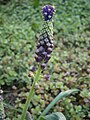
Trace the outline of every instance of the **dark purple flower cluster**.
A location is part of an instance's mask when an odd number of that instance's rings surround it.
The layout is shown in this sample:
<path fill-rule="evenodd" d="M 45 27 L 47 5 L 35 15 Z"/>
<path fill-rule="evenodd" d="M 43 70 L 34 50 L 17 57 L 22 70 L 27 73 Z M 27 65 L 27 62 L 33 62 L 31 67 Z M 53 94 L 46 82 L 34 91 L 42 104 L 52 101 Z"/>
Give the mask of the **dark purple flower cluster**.
<path fill-rule="evenodd" d="M 46 65 L 50 58 L 50 55 L 52 51 L 53 46 L 53 42 L 52 40 L 53 38 L 46 35 L 48 34 L 43 34 L 40 38 L 40 39 L 37 45 L 37 49 L 35 53 L 36 53 L 36 54 L 35 58 L 37 62 L 41 63 L 41 67 L 44 68 L 46 67 Z"/>
<path fill-rule="evenodd" d="M 48 5 L 47 5 L 43 7 L 43 11 L 42 11 L 44 18 L 45 21 L 47 21 L 50 20 L 48 21 L 52 20 L 52 18 L 54 14 L 55 11 L 54 6 Z"/>

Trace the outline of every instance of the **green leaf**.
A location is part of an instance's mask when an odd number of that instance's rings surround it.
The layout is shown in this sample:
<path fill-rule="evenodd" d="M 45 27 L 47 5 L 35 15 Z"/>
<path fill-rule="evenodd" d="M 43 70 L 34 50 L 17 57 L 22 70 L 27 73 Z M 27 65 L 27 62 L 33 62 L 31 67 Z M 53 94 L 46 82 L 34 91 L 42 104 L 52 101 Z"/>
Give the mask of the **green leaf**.
<path fill-rule="evenodd" d="M 41 117 L 40 120 L 66 120 L 65 116 L 60 112 L 55 112 L 57 113 L 53 113 L 44 117 Z"/>
<path fill-rule="evenodd" d="M 68 96 L 73 93 L 79 92 L 79 90 L 77 89 L 72 89 L 74 90 L 69 90 L 59 93 L 56 97 L 47 107 L 43 112 L 41 115 L 42 116 L 46 115 L 53 106 L 61 99 Z"/>

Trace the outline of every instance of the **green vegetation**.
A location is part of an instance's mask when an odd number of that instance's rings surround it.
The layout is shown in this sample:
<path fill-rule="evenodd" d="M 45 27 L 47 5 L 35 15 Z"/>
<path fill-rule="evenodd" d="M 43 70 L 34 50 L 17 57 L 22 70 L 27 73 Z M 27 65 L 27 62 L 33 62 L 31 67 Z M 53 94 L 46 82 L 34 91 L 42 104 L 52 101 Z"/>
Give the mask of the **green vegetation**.
<path fill-rule="evenodd" d="M 54 111 L 63 112 L 67 119 L 68 120 L 89 120 L 90 116 L 89 106 L 90 96 L 90 65 L 89 67 L 90 59 L 90 0 L 52 0 L 44 0 L 46 1 L 38 0 L 7 0 L 4 5 L 1 1 L 0 8 L 0 86 L 2 90 L 3 88 L 4 94 L 4 99 L 5 113 L 7 116 L 7 120 L 11 119 L 16 120 L 21 113 L 26 100 L 27 96 L 32 84 L 33 78 L 34 73 L 30 70 L 32 66 L 36 64 L 34 60 L 34 53 L 37 40 L 37 37 L 42 26 L 41 8 L 46 4 L 50 4 L 54 5 L 56 9 L 56 13 L 54 19 L 54 50 L 52 54 L 52 58 L 50 60 L 48 64 L 48 69 L 42 74 L 50 74 L 51 76 L 50 80 L 46 80 L 42 75 L 41 82 L 34 88 L 36 89 L 35 94 L 28 110 L 36 118 L 43 110 L 56 96 L 60 91 L 64 91 L 69 89 L 80 88 L 80 94 L 73 95 L 66 99 L 64 99 L 55 105 L 54 107 L 50 112 Z"/>

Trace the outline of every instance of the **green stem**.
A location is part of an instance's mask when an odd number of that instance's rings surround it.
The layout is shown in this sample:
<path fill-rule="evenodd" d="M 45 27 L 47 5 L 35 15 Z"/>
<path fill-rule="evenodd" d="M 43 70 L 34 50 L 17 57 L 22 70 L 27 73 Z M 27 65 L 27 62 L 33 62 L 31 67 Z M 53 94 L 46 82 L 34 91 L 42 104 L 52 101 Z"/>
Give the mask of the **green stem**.
<path fill-rule="evenodd" d="M 32 97 L 33 95 L 35 85 L 38 81 L 40 77 L 41 69 L 41 67 L 39 67 L 36 74 L 32 87 L 30 90 L 28 97 L 26 102 L 22 113 L 21 118 L 20 120 L 25 120 L 26 113 L 29 105 Z"/>

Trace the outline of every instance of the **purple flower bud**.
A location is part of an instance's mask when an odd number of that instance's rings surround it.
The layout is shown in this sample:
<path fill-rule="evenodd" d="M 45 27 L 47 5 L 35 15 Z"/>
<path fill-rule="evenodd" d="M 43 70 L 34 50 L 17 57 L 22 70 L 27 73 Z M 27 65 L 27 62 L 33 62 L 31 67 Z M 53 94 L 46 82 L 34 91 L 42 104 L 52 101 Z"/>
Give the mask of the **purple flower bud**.
<path fill-rule="evenodd" d="M 51 56 L 52 55 L 48 54 L 46 59 L 49 60 Z"/>
<path fill-rule="evenodd" d="M 53 40 L 53 36 L 49 36 L 50 40 L 52 41 Z"/>
<path fill-rule="evenodd" d="M 32 66 L 31 70 L 32 72 L 36 71 L 36 70 L 35 66 Z"/>
<path fill-rule="evenodd" d="M 48 38 L 45 38 L 44 40 L 47 44 L 49 42 Z"/>
<path fill-rule="evenodd" d="M 38 43 L 37 45 L 38 49 L 40 47 L 40 43 Z"/>
<path fill-rule="evenodd" d="M 52 48 L 49 47 L 47 50 L 47 51 L 49 55 L 52 51 Z"/>
<path fill-rule="evenodd" d="M 36 62 L 41 62 L 42 61 L 42 57 L 38 56 L 35 56 Z"/>
<path fill-rule="evenodd" d="M 47 34 L 45 32 L 43 36 L 45 38 L 47 38 Z"/>
<path fill-rule="evenodd" d="M 44 48 L 41 46 L 40 45 L 39 50 L 40 52 L 44 52 Z"/>
<path fill-rule="evenodd" d="M 43 52 L 42 54 L 44 57 L 45 58 L 47 54 L 47 52 Z"/>
<path fill-rule="evenodd" d="M 49 47 L 52 45 L 48 42 L 46 45 Z"/>
<path fill-rule="evenodd" d="M 50 78 L 50 76 L 51 75 L 48 74 L 44 75 L 44 78 L 47 80 L 51 79 Z"/>
<path fill-rule="evenodd" d="M 49 60 L 51 56 L 48 54 L 47 55 L 45 58 L 45 62 L 46 64 Z"/>
<path fill-rule="evenodd" d="M 46 65 L 44 62 L 41 66 L 42 69 L 45 69 Z"/>
<path fill-rule="evenodd" d="M 39 53 L 39 50 L 38 48 L 35 52 L 38 56 Z"/>
<path fill-rule="evenodd" d="M 54 46 L 52 43 L 50 47 L 53 48 Z"/>
<path fill-rule="evenodd" d="M 40 45 L 44 45 L 44 41 L 40 41 Z"/>

